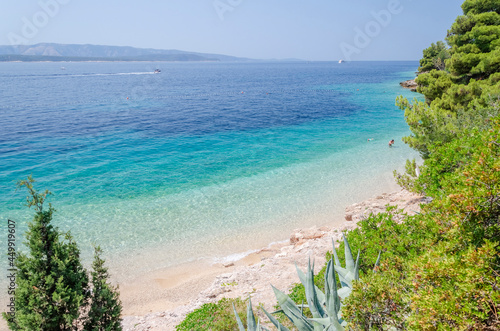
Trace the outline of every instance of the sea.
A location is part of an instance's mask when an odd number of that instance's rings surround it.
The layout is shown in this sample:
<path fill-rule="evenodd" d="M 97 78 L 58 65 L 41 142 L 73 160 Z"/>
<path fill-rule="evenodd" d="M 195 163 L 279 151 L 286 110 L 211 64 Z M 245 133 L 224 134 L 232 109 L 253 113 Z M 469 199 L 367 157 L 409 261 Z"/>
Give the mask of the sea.
<path fill-rule="evenodd" d="M 220 262 L 235 260 L 270 243 L 287 240 L 294 228 L 342 224 L 345 206 L 398 188 L 393 179 L 393 170 L 402 171 L 407 160 L 420 157 L 400 140 L 410 133 L 402 111 L 395 106 L 396 96 L 421 99 L 420 95 L 401 88 L 399 82 L 415 77 L 418 62 L 240 62 L 66 62 L 62 63 L 0 63 L 0 251 L 7 251 L 7 222 L 12 219 L 16 225 L 16 250 L 25 251 L 24 234 L 35 211 L 26 207 L 26 189 L 16 190 L 16 182 L 32 174 L 38 191 L 50 190 L 52 194 L 47 199 L 56 211 L 52 223 L 63 232 L 70 231 L 81 251 L 85 266 L 90 264 L 94 245 L 101 246 L 112 276 L 122 282 L 152 271 L 202 259 Z M 7 257 L 2 254 L 0 265 L 6 271 Z M 389 149 L 388 142 L 393 138 L 396 144 Z"/>

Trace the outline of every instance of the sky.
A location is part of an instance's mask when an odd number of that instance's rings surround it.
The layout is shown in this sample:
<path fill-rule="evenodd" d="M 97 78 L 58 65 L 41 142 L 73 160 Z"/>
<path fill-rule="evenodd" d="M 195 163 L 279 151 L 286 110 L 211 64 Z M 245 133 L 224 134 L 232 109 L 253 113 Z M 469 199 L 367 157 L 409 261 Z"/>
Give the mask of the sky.
<path fill-rule="evenodd" d="M 314 61 L 337 61 L 341 59 L 355 61 L 378 60 L 419 60 L 422 55 L 422 50 L 438 40 L 443 40 L 456 17 L 462 14 L 461 0 L 161 0 L 24 0 L 18 1 L 0 0 L 0 45 L 25 44 L 34 44 L 42 42 L 128 46 L 144 48 L 173 49 L 196 52 L 221 54 L 260 59 L 284 59 L 293 58 Z"/>

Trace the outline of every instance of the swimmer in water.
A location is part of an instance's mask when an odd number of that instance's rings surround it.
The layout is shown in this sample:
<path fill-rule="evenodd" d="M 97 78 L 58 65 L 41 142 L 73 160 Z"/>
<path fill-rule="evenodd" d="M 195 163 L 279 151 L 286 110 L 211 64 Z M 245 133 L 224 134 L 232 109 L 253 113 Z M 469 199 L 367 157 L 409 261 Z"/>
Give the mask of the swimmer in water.
<path fill-rule="evenodd" d="M 393 147 L 391 146 L 395 143 L 394 139 L 389 142 L 389 147 Z"/>

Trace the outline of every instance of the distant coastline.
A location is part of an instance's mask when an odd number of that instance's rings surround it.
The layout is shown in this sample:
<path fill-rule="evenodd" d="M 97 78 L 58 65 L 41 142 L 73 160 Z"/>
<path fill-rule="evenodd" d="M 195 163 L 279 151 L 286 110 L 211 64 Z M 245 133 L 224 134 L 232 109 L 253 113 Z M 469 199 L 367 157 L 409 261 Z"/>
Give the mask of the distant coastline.
<path fill-rule="evenodd" d="M 124 46 L 91 45 L 71 44 L 41 43 L 32 45 L 0 45 L 0 62 L 139 62 L 158 62 L 162 61 L 177 62 L 216 62 L 221 61 L 236 62 L 249 61 L 249 59 L 218 54 L 200 53 L 176 50 L 153 49 L 137 48 Z"/>
<path fill-rule="evenodd" d="M 40 43 L 32 45 L 0 45 L 0 62 L 242 62 L 283 61 L 289 62 L 304 61 L 299 59 L 253 59 L 220 54 L 204 53 L 167 49 L 138 48 L 126 46 L 114 46 L 82 44 L 70 44 Z"/>
<path fill-rule="evenodd" d="M 138 48 L 126 46 L 93 45 L 89 44 L 70 44 L 41 43 L 32 45 L 0 45 L 0 62 L 250 62 L 273 61 L 304 61 L 299 59 L 253 59 L 220 54 L 204 53 L 167 49 Z"/>
<path fill-rule="evenodd" d="M 19 55 L 0 55 L 0 62 L 220 62 L 221 60 L 214 58 L 206 58 L 194 55 L 172 55 L 145 57 L 86 57 L 62 56 Z"/>

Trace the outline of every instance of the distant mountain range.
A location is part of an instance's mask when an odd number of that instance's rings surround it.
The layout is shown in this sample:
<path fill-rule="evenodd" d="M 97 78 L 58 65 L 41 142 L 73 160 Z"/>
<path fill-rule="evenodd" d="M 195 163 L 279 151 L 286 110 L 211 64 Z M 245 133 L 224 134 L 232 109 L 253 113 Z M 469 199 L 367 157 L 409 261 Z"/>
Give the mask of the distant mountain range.
<path fill-rule="evenodd" d="M 198 53 L 175 50 L 148 49 L 123 46 L 86 45 L 72 44 L 40 43 L 35 45 L 0 46 L 0 61 L 88 61 L 218 61 L 233 62 L 252 61 L 251 59 L 215 54 Z"/>

